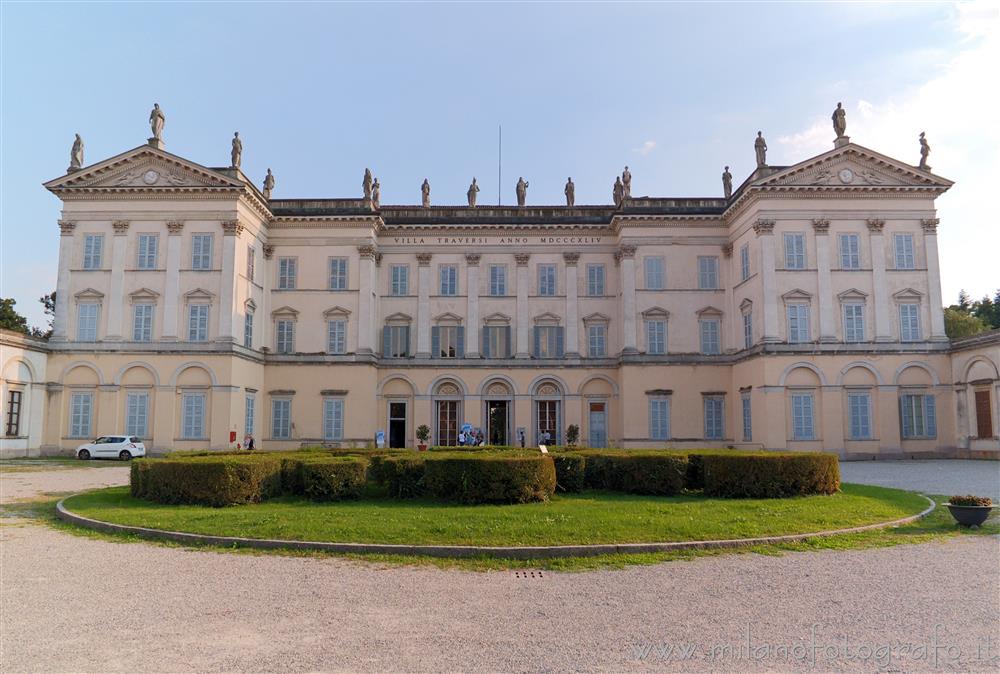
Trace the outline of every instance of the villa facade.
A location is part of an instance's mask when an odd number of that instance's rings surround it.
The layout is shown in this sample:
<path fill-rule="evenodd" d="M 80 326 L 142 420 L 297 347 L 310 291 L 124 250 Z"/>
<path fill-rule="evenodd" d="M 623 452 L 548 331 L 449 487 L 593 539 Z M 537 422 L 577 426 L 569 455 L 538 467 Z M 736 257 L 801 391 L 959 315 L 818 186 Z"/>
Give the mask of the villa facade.
<path fill-rule="evenodd" d="M 209 168 L 167 152 L 157 141 L 71 172 L 44 185 L 62 201 L 55 333 L 46 344 L 4 335 L 3 393 L 8 449 L 67 450 L 96 435 L 127 432 L 144 438 L 151 449 L 227 448 L 251 433 L 262 448 L 287 448 L 316 444 L 414 446 L 416 426 L 428 424 L 434 444 L 452 444 L 465 423 L 482 430 L 493 444 L 564 442 L 568 425 L 578 425 L 581 445 L 630 447 L 703 446 L 835 451 L 850 457 L 913 455 L 997 455 L 1000 451 L 1000 331 L 952 344 L 944 334 L 935 199 L 952 185 L 944 178 L 844 140 L 828 152 L 786 167 L 761 166 L 727 198 L 627 197 L 616 206 L 385 206 L 370 198 L 270 199 L 237 168 Z M 11 427 L 10 413 L 17 391 L 32 411 Z"/>

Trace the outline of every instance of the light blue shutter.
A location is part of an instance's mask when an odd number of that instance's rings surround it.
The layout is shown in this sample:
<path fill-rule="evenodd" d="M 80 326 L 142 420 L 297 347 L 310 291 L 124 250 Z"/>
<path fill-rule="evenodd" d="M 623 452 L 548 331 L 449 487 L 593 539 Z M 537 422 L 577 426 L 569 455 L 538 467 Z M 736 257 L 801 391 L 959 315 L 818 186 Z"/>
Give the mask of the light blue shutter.
<path fill-rule="evenodd" d="M 564 356 L 564 327 L 560 326 L 560 327 L 555 328 L 556 338 L 556 347 L 555 349 L 556 357 L 561 358 Z"/>
<path fill-rule="evenodd" d="M 440 350 L 440 327 L 434 326 L 431 333 L 432 339 L 431 353 L 431 357 L 436 358 L 441 357 Z"/>
<path fill-rule="evenodd" d="M 533 329 L 534 351 L 534 357 L 538 358 L 540 354 L 540 338 L 541 332 L 539 327 L 535 326 Z"/>
<path fill-rule="evenodd" d="M 403 344 L 404 348 L 403 351 L 405 356 L 409 357 L 411 353 L 410 348 L 410 326 L 404 326 L 402 330 L 403 334 Z"/>
<path fill-rule="evenodd" d="M 491 358 L 492 356 L 490 352 L 489 345 L 489 340 L 490 328 L 484 326 L 481 331 L 481 353 L 484 358 Z"/>
<path fill-rule="evenodd" d="M 390 330 L 390 326 L 384 326 L 382 330 L 382 356 L 385 358 L 389 358 L 391 355 Z"/>
<path fill-rule="evenodd" d="M 459 358 L 463 358 L 465 354 L 465 327 L 460 325 L 457 329 L 457 347 L 456 356 Z"/>
<path fill-rule="evenodd" d="M 936 437 L 936 400 L 934 395 L 927 395 L 923 397 L 924 402 L 926 434 L 930 437 Z"/>
<path fill-rule="evenodd" d="M 502 327 L 504 331 L 505 337 L 505 353 L 503 357 L 507 358 L 511 357 L 513 352 L 512 335 L 512 331 L 510 325 Z"/>

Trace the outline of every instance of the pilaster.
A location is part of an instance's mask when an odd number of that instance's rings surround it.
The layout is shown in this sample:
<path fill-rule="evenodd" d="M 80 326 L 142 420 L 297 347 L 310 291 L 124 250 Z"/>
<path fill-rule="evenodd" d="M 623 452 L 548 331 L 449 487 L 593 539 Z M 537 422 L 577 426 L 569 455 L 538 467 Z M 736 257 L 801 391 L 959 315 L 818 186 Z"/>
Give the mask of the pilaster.
<path fill-rule="evenodd" d="M 928 287 L 930 319 L 930 341 L 947 341 L 948 337 L 945 333 L 940 274 L 937 240 L 937 227 L 940 221 L 938 218 L 921 220 L 924 233 L 924 242 L 928 274 Z"/>
<path fill-rule="evenodd" d="M 883 232 L 885 221 L 880 219 L 869 219 L 867 223 L 870 234 L 870 242 L 873 274 L 875 337 L 875 342 L 893 342 L 891 316 L 886 269 L 886 261 Z"/>
<path fill-rule="evenodd" d="M 74 249 L 74 233 L 76 226 L 75 222 L 61 220 L 58 222 L 60 229 L 59 258 L 58 264 L 55 313 L 53 323 L 52 341 L 65 341 L 68 337 L 68 310 L 70 303 L 69 291 L 70 285 L 70 270 Z"/>
<path fill-rule="evenodd" d="M 635 259 L 636 245 L 623 245 L 618 250 L 620 262 L 622 297 L 623 331 L 623 354 L 633 354 L 638 353 L 637 344 L 636 317 L 636 278 Z"/>
<path fill-rule="evenodd" d="M 775 343 L 782 341 L 778 332 L 778 297 L 776 281 L 774 239 L 773 233 L 775 224 L 775 220 L 759 219 L 753 228 L 760 242 L 760 272 L 762 280 L 763 306 L 761 332 L 763 342 Z"/>
<path fill-rule="evenodd" d="M 528 289 L 529 283 L 528 265 L 531 254 L 523 253 L 514 254 L 517 267 L 516 278 L 516 347 L 515 358 L 523 359 L 530 358 L 529 333 Z"/>
<path fill-rule="evenodd" d="M 162 339 L 166 341 L 176 341 L 178 337 L 178 300 L 180 292 L 179 280 L 182 242 L 183 222 L 174 221 L 167 223 L 168 234 L 167 241 L 165 289 L 163 300 L 163 318 Z"/>
<path fill-rule="evenodd" d="M 375 269 L 377 250 L 373 244 L 364 244 L 357 247 L 359 255 L 359 309 L 357 321 L 357 354 L 370 354 L 375 352 L 375 320 L 376 308 L 374 303 L 375 287 Z"/>
<path fill-rule="evenodd" d="M 124 284 L 125 260 L 127 249 L 127 236 L 130 222 L 126 221 L 113 221 L 114 235 L 112 241 L 112 258 L 108 306 L 108 320 L 105 341 L 122 341 L 122 318 L 124 303 Z"/>
<path fill-rule="evenodd" d="M 418 297 L 417 320 L 417 345 L 416 358 L 431 358 L 430 347 L 430 307 L 429 303 L 430 287 L 430 265 L 432 257 L 432 253 L 418 253 L 416 257 L 418 262 Z"/>
<path fill-rule="evenodd" d="M 831 279 L 831 269 L 829 239 L 829 220 L 816 218 L 813 222 L 815 237 L 818 278 L 819 342 L 837 342 Z"/>
<path fill-rule="evenodd" d="M 237 243 L 244 228 L 238 221 L 229 221 L 221 223 L 224 234 L 222 244 L 222 267 L 220 288 L 219 327 L 217 341 L 224 342 L 238 342 L 234 329 L 238 323 L 236 319 L 237 311 L 236 303 L 237 289 L 236 254 Z"/>
<path fill-rule="evenodd" d="M 465 358 L 477 358 L 481 357 L 479 332 L 480 328 L 479 307 L 479 265 L 481 257 L 479 254 L 467 254 L 465 258 L 466 262 L 466 286 L 467 306 L 465 350 Z"/>
<path fill-rule="evenodd" d="M 565 267 L 565 283 L 566 305 L 565 312 L 566 318 L 565 353 L 567 357 L 579 357 L 579 317 L 578 294 L 578 263 L 580 255 L 578 252 L 565 252 L 563 256 Z"/>

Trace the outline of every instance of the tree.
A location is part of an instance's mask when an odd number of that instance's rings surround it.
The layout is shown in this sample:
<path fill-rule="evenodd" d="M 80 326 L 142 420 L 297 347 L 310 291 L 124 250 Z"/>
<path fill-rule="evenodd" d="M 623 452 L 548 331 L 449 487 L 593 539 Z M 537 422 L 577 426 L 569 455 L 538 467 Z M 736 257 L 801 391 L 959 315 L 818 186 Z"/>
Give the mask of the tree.
<path fill-rule="evenodd" d="M 0 298 L 0 328 L 14 331 L 26 334 L 30 334 L 26 318 L 18 313 L 14 308 L 16 301 L 12 298 Z"/>
<path fill-rule="evenodd" d="M 971 314 L 979 318 L 986 324 L 992 328 L 1000 328 L 1000 304 L 995 303 L 989 296 L 984 296 L 982 299 L 972 303 L 971 310 Z"/>
<path fill-rule="evenodd" d="M 43 306 L 45 315 L 48 317 L 48 326 L 45 330 L 36 327 L 32 328 L 31 332 L 32 336 L 47 340 L 51 337 L 53 330 L 54 317 L 55 313 L 56 296 L 56 292 L 54 292 L 44 295 L 38 299 Z"/>
<path fill-rule="evenodd" d="M 951 339 L 971 336 L 988 330 L 989 326 L 980 318 L 961 311 L 956 308 L 950 307 L 945 309 L 944 314 L 944 318 L 946 335 Z"/>
<path fill-rule="evenodd" d="M 964 290 L 960 290 L 959 297 L 957 308 L 963 312 L 967 313 L 970 311 L 971 305 L 970 299 L 968 293 Z"/>

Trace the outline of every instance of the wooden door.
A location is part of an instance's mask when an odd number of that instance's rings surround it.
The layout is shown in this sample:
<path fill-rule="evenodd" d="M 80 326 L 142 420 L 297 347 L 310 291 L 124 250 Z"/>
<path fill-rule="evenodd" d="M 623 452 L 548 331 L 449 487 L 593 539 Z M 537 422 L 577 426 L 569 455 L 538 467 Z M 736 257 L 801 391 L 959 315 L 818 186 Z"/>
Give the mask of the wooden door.
<path fill-rule="evenodd" d="M 977 437 L 980 439 L 991 439 L 993 435 L 992 421 L 991 398 L 989 390 L 975 391 L 975 403 L 977 430 Z"/>

